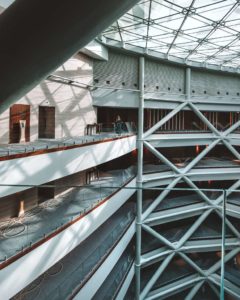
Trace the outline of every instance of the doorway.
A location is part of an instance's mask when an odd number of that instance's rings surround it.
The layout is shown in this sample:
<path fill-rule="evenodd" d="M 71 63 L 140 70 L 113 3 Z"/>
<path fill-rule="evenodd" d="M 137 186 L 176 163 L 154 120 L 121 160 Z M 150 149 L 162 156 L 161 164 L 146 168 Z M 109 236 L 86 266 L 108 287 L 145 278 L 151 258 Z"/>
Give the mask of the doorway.
<path fill-rule="evenodd" d="M 39 106 L 39 138 L 43 138 L 54 139 L 55 137 L 55 107 L 51 106 Z"/>
<path fill-rule="evenodd" d="M 9 143 L 19 143 L 21 139 L 21 134 L 20 121 L 24 121 L 24 126 L 25 130 L 24 131 L 24 135 L 22 131 L 22 133 L 24 136 L 24 140 L 21 141 L 25 142 L 29 142 L 30 138 L 30 105 L 20 104 L 15 104 L 10 107 L 10 112 L 9 133 Z"/>

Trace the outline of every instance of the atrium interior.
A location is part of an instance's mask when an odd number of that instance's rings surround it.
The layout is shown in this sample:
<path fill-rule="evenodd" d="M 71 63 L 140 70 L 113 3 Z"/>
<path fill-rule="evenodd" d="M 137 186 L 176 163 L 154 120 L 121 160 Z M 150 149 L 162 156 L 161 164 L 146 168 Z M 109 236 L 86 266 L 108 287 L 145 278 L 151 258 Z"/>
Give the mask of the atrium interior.
<path fill-rule="evenodd" d="M 111 300 L 177 299 L 196 300 L 240 300 L 240 15 L 240 0 L 114 0 L 62 1 L 52 0 L 45 4 L 39 0 L 0 0 L 0 200 L 0 299 L 27 300 Z"/>

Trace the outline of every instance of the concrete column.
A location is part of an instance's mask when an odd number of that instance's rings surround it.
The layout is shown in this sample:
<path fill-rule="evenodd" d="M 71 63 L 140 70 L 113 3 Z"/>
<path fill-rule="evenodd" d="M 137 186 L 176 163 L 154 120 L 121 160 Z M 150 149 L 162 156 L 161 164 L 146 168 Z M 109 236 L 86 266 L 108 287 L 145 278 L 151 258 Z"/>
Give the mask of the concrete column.
<path fill-rule="evenodd" d="M 185 85 L 185 91 L 187 98 L 187 100 L 190 100 L 191 96 L 191 68 L 187 67 L 189 68 L 186 68 L 186 72 Z"/>

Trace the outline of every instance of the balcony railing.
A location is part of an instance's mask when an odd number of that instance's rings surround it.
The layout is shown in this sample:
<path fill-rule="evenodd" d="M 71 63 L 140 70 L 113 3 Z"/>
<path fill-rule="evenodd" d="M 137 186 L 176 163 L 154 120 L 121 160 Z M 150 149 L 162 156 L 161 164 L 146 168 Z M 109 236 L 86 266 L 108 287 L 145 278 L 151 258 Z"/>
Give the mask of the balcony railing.
<path fill-rule="evenodd" d="M 130 168 L 123 170 L 109 171 L 108 173 L 100 174 L 98 179 L 91 181 L 91 183 L 85 186 L 66 186 L 66 192 L 52 199 L 46 201 L 34 208 L 24 213 L 19 217 L 0 221 L 0 263 L 6 263 L 12 258 L 17 255 L 23 253 L 32 248 L 40 242 L 45 240 L 53 234 L 62 230 L 67 226 L 71 224 L 100 204 L 101 202 L 110 197 L 124 185 L 135 176 L 134 168 Z M 39 189 L 53 186 L 42 185 L 37 187 Z"/>
<path fill-rule="evenodd" d="M 142 290 L 161 263 L 166 266 L 156 281 L 149 295 L 171 296 L 173 291 L 176 295 L 180 286 L 184 295 L 196 286 L 202 294 L 202 299 L 206 298 L 211 287 L 218 294 L 223 291 L 234 299 L 238 299 L 240 288 L 240 227 L 239 223 L 240 215 L 240 191 L 237 182 L 227 189 L 173 188 L 143 188 L 143 213 L 142 226 L 143 234 L 142 238 L 143 242 L 141 265 L 143 274 L 142 279 Z M 17 219 L 12 225 L 6 224 L 2 232 L 1 249 L 11 249 L 16 251 L 16 237 L 26 232 L 26 237 L 30 238 L 34 235 L 27 232 L 23 224 L 17 227 Z M 124 191 L 131 189 L 137 190 L 136 186 L 132 188 L 122 187 L 119 180 L 112 185 L 102 186 L 100 191 L 99 187 L 93 185 L 86 193 L 86 201 L 90 195 L 95 188 L 98 194 L 108 195 L 120 188 Z M 48 285 L 62 286 L 62 277 L 58 279 L 58 273 L 62 272 L 62 266 L 61 262 L 48 271 Z M 93 272 L 106 253 L 107 256 L 107 251 L 99 250 L 95 253 L 102 253 L 103 255 L 88 253 L 86 265 Z M 74 276 L 77 289 L 84 284 L 85 274 L 85 266 L 81 265 Z M 101 244 L 103 248 L 115 239 L 119 234 L 111 233 L 106 241 Z M 203 286 L 210 281 L 210 286 L 200 289 L 200 281 Z M 50 204 L 44 214 L 48 214 L 53 208 Z M 28 286 L 26 291 L 31 292 L 35 284 Z M 125 180 L 131 178 L 132 173 L 124 175 Z M 71 210 L 67 212 L 68 218 L 71 214 Z M 22 237 L 23 244 L 28 241 Z M 42 299 L 35 295 L 35 299 Z M 113 225 L 112 231 L 116 230 Z M 77 255 L 74 260 L 78 260 Z M 71 289 L 72 293 L 76 289 Z M 77 206 L 81 203 L 76 202 Z M 92 261 L 95 256 L 96 260 Z"/>
<path fill-rule="evenodd" d="M 102 123 L 88 124 L 86 127 L 86 134 L 91 136 L 95 134 L 103 134 L 110 133 L 119 135 L 130 134 L 135 134 L 136 132 L 136 126 L 134 122 L 126 122 L 118 121 L 116 122 L 106 123 Z"/>
<path fill-rule="evenodd" d="M 57 139 L 40 139 L 32 142 L 28 142 L 23 144 L 0 144 L 0 157 L 3 157 L 13 155 L 28 153 L 39 151 L 45 151 L 54 149 L 58 149 L 60 150 L 67 147 L 82 145 L 90 143 L 95 143 L 104 141 L 110 139 L 118 138 L 120 136 L 115 131 L 105 128 L 107 129 L 102 131 L 94 134 L 76 137 L 69 137 Z M 121 136 L 127 136 L 135 132 L 121 132 Z"/>

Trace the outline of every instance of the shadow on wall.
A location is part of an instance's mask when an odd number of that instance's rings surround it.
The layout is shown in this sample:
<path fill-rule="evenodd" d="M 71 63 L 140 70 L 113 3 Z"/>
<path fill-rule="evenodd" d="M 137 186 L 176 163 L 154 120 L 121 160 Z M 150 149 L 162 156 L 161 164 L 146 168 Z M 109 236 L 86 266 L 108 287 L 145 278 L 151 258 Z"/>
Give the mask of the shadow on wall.
<path fill-rule="evenodd" d="M 31 106 L 30 121 L 30 140 L 32 141 L 38 139 L 38 116 L 39 106 L 48 103 L 48 105 L 55 107 L 56 114 L 55 133 L 55 138 L 84 135 L 84 131 L 86 124 L 96 122 L 96 112 L 92 105 L 92 97 L 88 90 L 81 88 L 62 84 L 45 80 L 24 97 L 15 103 L 22 104 L 28 104 Z M 92 83 L 93 78 L 92 61 L 82 54 L 77 54 L 66 62 L 63 66 L 56 70 L 54 74 L 80 81 L 88 84 Z M 9 110 L 6 110 L 0 117 L 0 143 L 9 143 Z"/>

